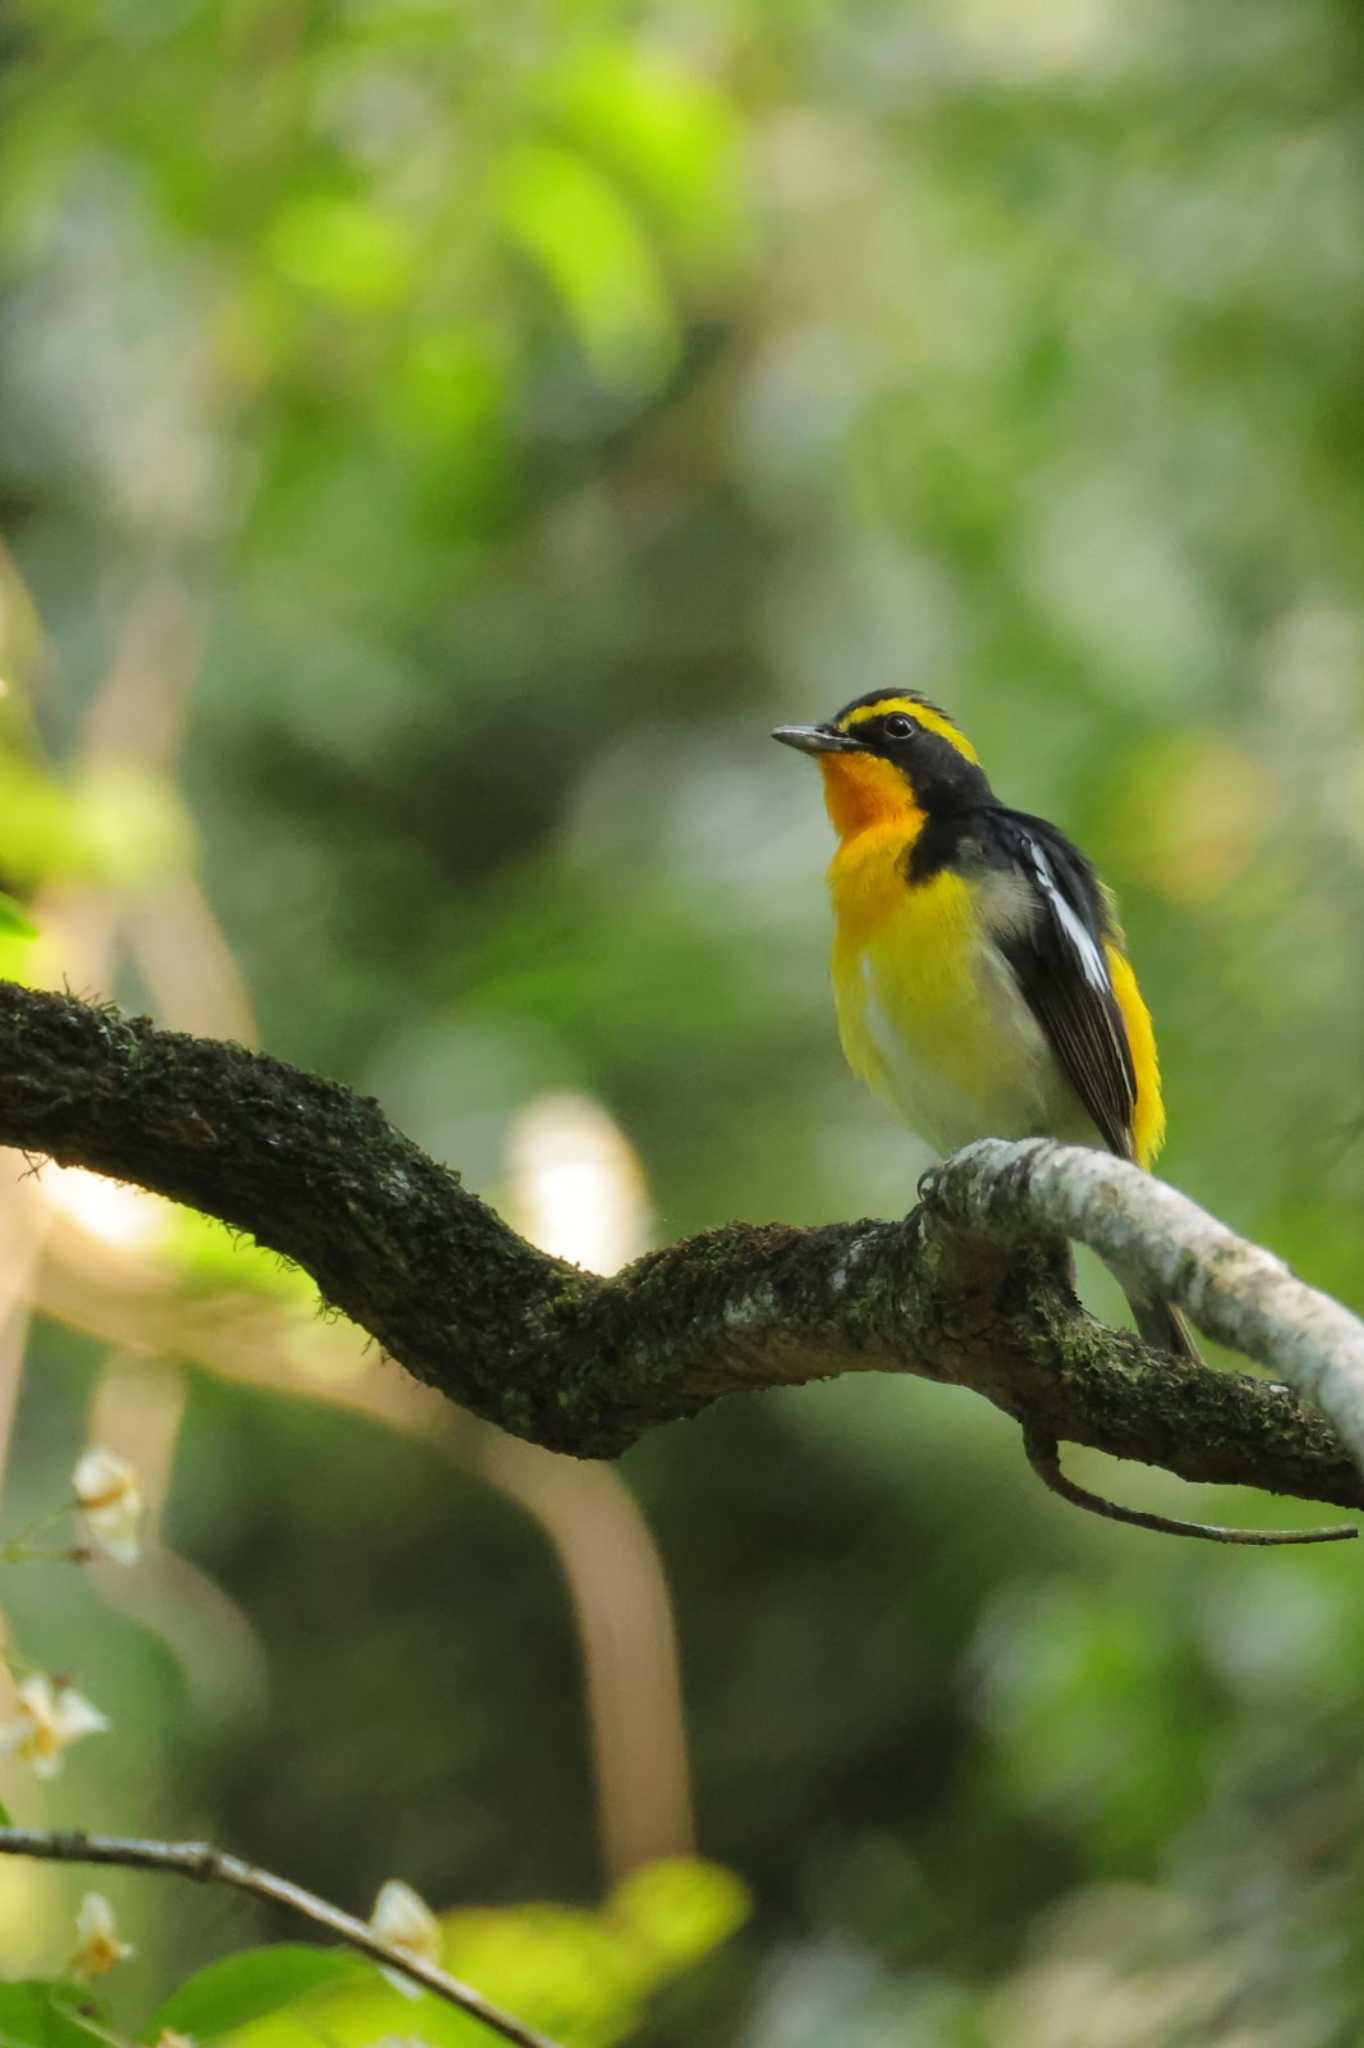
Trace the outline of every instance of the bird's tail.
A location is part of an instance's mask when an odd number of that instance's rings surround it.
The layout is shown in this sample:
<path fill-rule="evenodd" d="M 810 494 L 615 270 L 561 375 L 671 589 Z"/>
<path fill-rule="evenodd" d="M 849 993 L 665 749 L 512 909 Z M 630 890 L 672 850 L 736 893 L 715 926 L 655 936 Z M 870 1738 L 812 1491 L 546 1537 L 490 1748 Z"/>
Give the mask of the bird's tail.
<path fill-rule="evenodd" d="M 1127 1298 L 1140 1335 L 1148 1345 L 1191 1363 L 1203 1364 L 1202 1355 L 1186 1320 L 1178 1308 L 1159 1297 L 1143 1298 L 1129 1294 Z"/>

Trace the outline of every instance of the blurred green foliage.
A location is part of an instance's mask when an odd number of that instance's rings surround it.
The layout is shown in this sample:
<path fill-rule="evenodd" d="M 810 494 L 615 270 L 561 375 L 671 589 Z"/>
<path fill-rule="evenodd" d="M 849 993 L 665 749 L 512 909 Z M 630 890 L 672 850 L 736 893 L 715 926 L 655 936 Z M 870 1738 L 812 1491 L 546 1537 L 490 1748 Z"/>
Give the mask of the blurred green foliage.
<path fill-rule="evenodd" d="M 7 2041 L 19 2042 L 33 2048 L 90 2048 L 94 2028 L 107 2028 L 111 2020 L 105 2001 L 92 1996 L 87 1986 L 55 1980 L 20 1983 L 0 1982 L 0 2027 Z"/>
<path fill-rule="evenodd" d="M 1364 127 L 1364 30 L 1346 0 L 1117 0 L 581 4 L 500 12 L 476 0 L 17 0 L 0 51 L 0 677 L 0 887 L 42 901 L 37 941 L 0 930 L 0 972 L 86 973 L 51 952 L 73 892 L 156 931 L 191 878 L 220 918 L 271 1050 L 345 1077 L 497 1199 L 516 1112 L 548 1089 L 581 1088 L 608 1106 L 641 1154 L 663 1237 L 740 1215 L 806 1221 L 905 1208 L 924 1160 L 841 1073 L 825 976 L 824 827 L 813 779 L 764 737 L 886 680 L 928 690 L 964 719 L 1004 795 L 1071 828 L 1113 881 L 1160 1028 L 1172 1117 L 1169 1177 L 1359 1308 L 1364 1195 Z M 733 1405 L 645 1442 L 624 1466 L 661 1545 L 678 1611 L 702 1846 L 753 1888 L 749 1929 L 662 1993 L 639 2041 L 1159 2048 L 1182 2042 L 1349 2048 L 1364 2025 L 1359 1919 L 1361 1600 L 1349 1557 L 1208 1555 L 1087 1522 L 1037 1492 L 1004 1420 L 939 1388 L 868 1382 Z M 5 1604 L 28 1655 L 78 1672 L 119 1728 L 74 1757 L 49 1809 L 61 1821 L 209 1833 L 348 1902 L 400 1869 L 441 1907 L 601 1897 L 578 1643 L 548 1543 L 487 1476 L 472 1426 L 461 1454 L 199 1371 L 190 1380 L 167 1533 L 203 1580 L 145 1626 L 53 1567 L 18 1575 Z M 279 1932 L 242 1906 L 109 1882 L 141 1954 L 113 1981 L 119 2010 L 153 2006 L 193 1966 Z M 103 1354 L 52 1320 L 35 1339 L 12 1463 L 20 1511 L 59 1491 Z M 26 1968 L 64 1965 L 60 1884 L 25 1920 Z M 150 1003 L 145 957 L 117 941 L 98 991 Z M 239 1268 L 191 1225 L 183 1259 L 209 1291 Z M 1171 1480 L 1105 1471 L 1121 1495 L 1199 1513 Z M 1219 1520 L 1298 1513 L 1251 1499 L 1216 1505 Z"/>
<path fill-rule="evenodd" d="M 675 1859 L 641 1867 L 619 1886 L 599 1914 L 548 1906 L 448 1914 L 443 1923 L 443 1966 L 522 2020 L 587 2048 L 607 2048 L 635 2032 L 645 2000 L 734 1932 L 749 1911 L 743 1888 L 728 1872 L 698 1862 Z M 209 1965 L 160 2007 L 142 2032 L 153 2044 L 167 2028 L 201 2042 L 226 2041 L 234 2048 L 305 2048 L 322 2037 L 348 2048 L 387 2038 L 419 2038 L 439 2048 L 463 2048 L 492 2038 L 485 2026 L 437 1999 L 385 1982 L 373 1966 L 344 1951 L 279 1943 Z"/>

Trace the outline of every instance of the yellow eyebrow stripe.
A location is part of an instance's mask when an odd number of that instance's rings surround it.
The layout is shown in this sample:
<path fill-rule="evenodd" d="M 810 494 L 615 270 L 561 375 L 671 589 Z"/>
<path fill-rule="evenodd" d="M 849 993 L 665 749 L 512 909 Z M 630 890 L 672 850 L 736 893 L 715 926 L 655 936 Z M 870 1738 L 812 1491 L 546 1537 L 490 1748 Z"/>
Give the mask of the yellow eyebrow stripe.
<path fill-rule="evenodd" d="M 888 694 L 885 698 L 858 707 L 841 722 L 840 729 L 848 733 L 867 720 L 901 712 L 914 718 L 920 726 L 944 738 L 967 760 L 978 765 L 979 757 L 971 743 L 953 722 L 936 708 L 913 696 Z"/>

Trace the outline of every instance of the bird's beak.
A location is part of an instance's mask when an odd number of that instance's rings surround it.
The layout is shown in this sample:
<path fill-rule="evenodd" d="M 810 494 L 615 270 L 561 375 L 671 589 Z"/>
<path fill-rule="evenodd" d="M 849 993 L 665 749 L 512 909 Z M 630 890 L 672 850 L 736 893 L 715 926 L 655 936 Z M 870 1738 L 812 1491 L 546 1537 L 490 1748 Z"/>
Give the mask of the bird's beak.
<path fill-rule="evenodd" d="M 829 726 L 784 725 L 773 730 L 771 737 L 784 744 L 813 755 L 865 750 L 859 741 L 849 736 L 839 733 Z"/>

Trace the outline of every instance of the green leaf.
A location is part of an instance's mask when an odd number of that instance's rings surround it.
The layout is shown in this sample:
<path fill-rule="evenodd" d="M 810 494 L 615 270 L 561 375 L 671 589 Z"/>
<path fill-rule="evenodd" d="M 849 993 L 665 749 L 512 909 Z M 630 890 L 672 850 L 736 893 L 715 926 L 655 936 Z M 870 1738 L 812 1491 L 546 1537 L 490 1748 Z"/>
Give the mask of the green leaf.
<path fill-rule="evenodd" d="M 27 1982 L 0 1983 L 0 2043 L 5 2048 L 94 2048 L 106 2038 L 111 2023 L 107 2005 L 85 1986 L 66 1982 L 36 1980 Z"/>
<path fill-rule="evenodd" d="M 37 930 L 21 904 L 4 892 L 0 892 L 0 932 L 30 938 L 37 937 Z"/>
<path fill-rule="evenodd" d="M 724 1867 L 695 1859 L 679 1858 L 660 1860 L 637 1869 L 616 1888 L 611 1901 L 612 1917 L 634 1934 L 655 1959 L 661 1976 L 679 1971 L 724 1942 L 745 1922 L 752 1910 L 751 1898 L 741 1879 Z"/>
<path fill-rule="evenodd" d="M 521 143 L 508 152 L 498 172 L 498 209 L 506 231 L 548 278 L 558 294 L 598 375 L 627 389 L 646 388 L 662 379 L 677 358 L 679 342 L 668 286 L 654 250 L 634 213 L 606 177 L 574 151 L 547 144 Z"/>
<path fill-rule="evenodd" d="M 287 2005 L 322 1986 L 369 1978 L 374 1967 L 357 1955 L 340 1949 L 325 1949 L 299 1944 L 277 1944 L 250 1950 L 207 1966 L 175 1991 L 154 2014 L 144 2030 L 145 2039 L 155 2041 L 166 2028 L 204 2042 L 221 2037 Z"/>
<path fill-rule="evenodd" d="M 0 1802 L 0 1827 L 12 1827 L 14 1824 L 7 1808 L 1 1800 Z"/>
<path fill-rule="evenodd" d="M 281 273 L 303 288 L 348 309 L 359 312 L 398 304 L 410 289 L 418 261 L 405 220 L 363 199 L 320 194 L 292 201 L 275 223 L 268 237 L 269 252 Z"/>
<path fill-rule="evenodd" d="M 618 44 L 574 50 L 552 92 L 552 103 L 591 156 L 602 156 L 650 203 L 687 257 L 714 268 L 727 262 L 741 235 L 738 122 L 721 94 L 683 67 L 623 41 Z"/>

